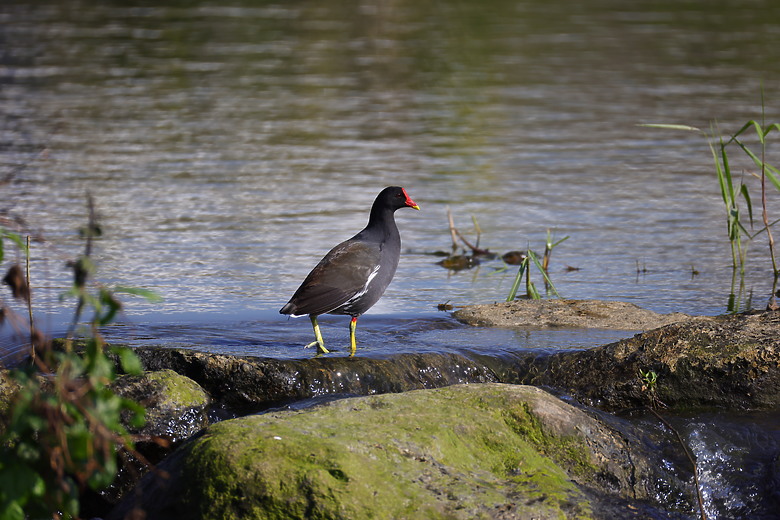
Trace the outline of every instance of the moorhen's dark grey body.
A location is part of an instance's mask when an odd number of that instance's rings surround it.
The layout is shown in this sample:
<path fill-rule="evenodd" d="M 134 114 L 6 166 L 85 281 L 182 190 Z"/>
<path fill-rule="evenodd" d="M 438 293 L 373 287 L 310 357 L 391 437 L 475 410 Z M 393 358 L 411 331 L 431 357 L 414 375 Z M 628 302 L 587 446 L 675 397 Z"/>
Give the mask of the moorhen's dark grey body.
<path fill-rule="evenodd" d="M 350 347 L 353 355 L 356 348 L 355 332 L 357 319 L 378 301 L 393 278 L 399 261 L 401 244 L 399 232 L 394 219 L 394 211 L 404 207 L 420 208 L 401 187 L 387 187 L 379 193 L 372 206 L 367 226 L 353 237 L 339 244 L 329 251 L 316 267 L 312 270 L 287 304 L 280 309 L 280 313 L 295 316 L 310 315 L 316 340 L 306 347 L 317 345 L 319 352 L 327 352 L 317 322 L 317 316 L 323 314 L 336 314 L 353 316 L 350 325 Z"/>

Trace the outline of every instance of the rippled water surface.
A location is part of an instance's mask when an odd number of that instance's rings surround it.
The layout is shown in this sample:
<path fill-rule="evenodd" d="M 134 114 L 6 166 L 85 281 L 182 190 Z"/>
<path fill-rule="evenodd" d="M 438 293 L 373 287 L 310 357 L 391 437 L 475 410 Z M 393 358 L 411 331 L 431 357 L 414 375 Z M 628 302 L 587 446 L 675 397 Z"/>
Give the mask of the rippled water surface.
<path fill-rule="evenodd" d="M 39 322 L 60 331 L 71 315 L 72 301 L 59 301 L 71 283 L 67 263 L 84 249 L 77 230 L 86 223 L 85 193 L 93 194 L 104 235 L 93 245 L 99 281 L 149 289 L 163 297 L 162 304 L 126 297 L 125 319 L 139 326 L 174 326 L 182 339 L 198 342 L 215 333 L 234 345 L 269 342 L 280 348 L 309 331 L 307 320 L 288 322 L 276 312 L 328 248 L 361 229 L 375 194 L 386 184 L 403 184 L 423 210 L 397 212 L 405 248 L 395 281 L 372 311 L 390 329 L 402 328 L 408 320 L 438 317 L 436 305 L 492 302 L 505 299 L 517 270 L 496 259 L 457 273 L 441 268 L 432 253 L 451 250 L 447 208 L 466 237 L 497 253 L 530 247 L 541 252 L 549 229 L 554 241 L 569 237 L 554 249 L 550 275 L 562 297 L 626 300 L 659 312 L 724 313 L 734 293 L 737 308 L 763 307 L 772 291 L 769 260 L 763 239 L 753 244 L 744 283 L 733 279 L 722 204 L 705 140 L 698 134 L 636 126 L 646 122 L 673 122 L 734 131 L 747 119 L 759 116 L 762 84 L 769 118 L 776 114 L 780 7 L 758 2 L 753 10 L 683 4 L 597 2 L 574 8 L 567 3 L 463 2 L 311 2 L 219 5 L 208 2 L 131 7 L 113 3 L 40 2 L 33 5 L 12 1 L 2 4 L 0 75 L 2 210 L 7 227 L 45 239 L 32 245 L 32 277 Z M 524 341 L 499 334 L 485 344 Z M 385 348 L 386 334 L 374 334 L 375 348 Z"/>
<path fill-rule="evenodd" d="M 747 119 L 759 116 L 762 83 L 769 120 L 776 114 L 780 7 L 763 1 L 751 9 L 720 4 L 597 1 L 578 7 L 566 2 L 382 2 L 208 3 L 127 6 L 110 2 L 9 2 L 0 5 L 2 52 L 0 56 L 0 150 L 3 218 L 25 221 L 24 231 L 39 233 L 46 242 L 33 244 L 32 274 L 37 308 L 51 328 L 61 327 L 72 311 L 57 298 L 71 284 L 65 262 L 83 250 L 77 231 L 86 221 L 85 192 L 93 194 L 104 234 L 93 250 L 102 282 L 152 289 L 165 298 L 161 304 L 126 298 L 126 319 L 138 324 L 209 323 L 240 343 L 255 329 L 254 345 L 264 340 L 264 325 L 242 330 L 236 323 L 260 323 L 299 336 L 309 329 L 306 319 L 288 323 L 276 312 L 326 250 L 363 227 L 374 195 L 386 184 L 403 184 L 423 210 L 397 212 L 405 249 L 395 281 L 372 313 L 386 318 L 387 327 L 402 327 L 406 320 L 435 315 L 438 303 L 470 304 L 505 299 L 516 271 L 496 260 L 462 272 L 447 272 L 430 253 L 450 249 L 446 208 L 469 240 L 476 241 L 475 219 L 481 231 L 480 245 L 498 253 L 529 247 L 542 251 L 548 229 L 555 240 L 570 237 L 555 249 L 550 272 L 561 296 L 626 300 L 663 313 L 722 314 L 735 291 L 739 308 L 763 307 L 771 291 L 770 265 L 763 240 L 755 243 L 744 284 L 733 284 L 723 210 L 705 142 L 698 134 L 637 127 L 644 122 L 673 122 L 734 131 Z"/>
<path fill-rule="evenodd" d="M 705 140 L 698 134 L 637 126 L 649 122 L 680 123 L 732 133 L 750 118 L 760 118 L 763 86 L 768 121 L 777 121 L 780 90 L 780 4 L 769 2 L 559 2 L 410 2 L 354 1 L 136 3 L 3 0 L 0 9 L 0 212 L 3 226 L 44 240 L 33 242 L 31 271 L 38 323 L 61 332 L 72 313 L 73 301 L 58 298 L 71 285 L 67 263 L 84 250 L 77 230 L 86 223 L 85 193 L 93 195 L 103 233 L 93 250 L 100 282 L 151 289 L 164 298 L 161 304 L 127 296 L 122 321 L 105 331 L 111 340 L 176 344 L 232 353 L 288 357 L 306 355 L 299 347 L 312 339 L 308 320 L 288 320 L 276 313 L 327 249 L 362 228 L 374 196 L 386 184 L 403 184 L 422 210 L 396 213 L 404 245 L 396 280 L 358 327 L 361 348 L 371 356 L 400 351 L 466 349 L 497 355 L 520 348 L 581 348 L 605 343 L 629 333 L 567 331 L 551 332 L 471 329 L 435 310 L 440 302 L 461 305 L 505 300 L 517 269 L 494 259 L 468 271 L 448 272 L 431 253 L 450 250 L 447 208 L 466 237 L 482 246 L 498 253 L 530 247 L 541 252 L 549 229 L 554 240 L 569 238 L 555 248 L 549 273 L 562 297 L 625 300 L 656 311 L 714 315 L 728 311 L 731 294 L 736 308 L 764 307 L 773 287 L 764 237 L 753 243 L 744 282 L 733 281 L 723 208 Z M 322 317 L 326 341 L 337 348 L 347 340 L 347 319 Z M 759 197 L 749 164 L 734 156 L 732 167 L 750 183 L 756 207 Z M 20 257 L 7 242 L 4 269 Z M 769 197 L 770 208 L 780 208 L 776 190 Z M 6 338 L 3 355 L 15 349 Z"/>

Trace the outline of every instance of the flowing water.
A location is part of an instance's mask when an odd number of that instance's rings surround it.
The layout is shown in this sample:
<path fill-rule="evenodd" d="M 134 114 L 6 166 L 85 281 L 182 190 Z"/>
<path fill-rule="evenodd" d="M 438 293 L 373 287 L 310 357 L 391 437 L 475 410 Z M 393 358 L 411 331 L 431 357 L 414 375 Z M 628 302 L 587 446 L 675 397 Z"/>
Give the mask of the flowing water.
<path fill-rule="evenodd" d="M 638 127 L 642 123 L 680 123 L 732 134 L 748 119 L 761 117 L 762 88 L 768 121 L 777 121 L 780 88 L 780 5 L 769 1 L 727 2 L 526 2 L 356 1 L 136 3 L 4 0 L 0 8 L 0 215 L 11 230 L 22 220 L 34 237 L 31 268 L 38 322 L 56 332 L 66 328 L 74 302 L 59 299 L 71 284 L 67 263 L 85 248 L 77 230 L 86 224 L 86 192 L 93 194 L 103 234 L 93 250 L 101 282 L 153 290 L 164 298 L 159 304 L 127 296 L 121 321 L 106 331 L 111 340 L 176 344 L 240 354 L 296 357 L 312 336 L 308 320 L 289 320 L 277 313 L 312 266 L 332 246 L 361 229 L 375 194 L 385 185 L 402 184 L 423 210 L 396 213 L 404 245 L 397 277 L 382 300 L 359 322 L 359 342 L 371 356 L 402 350 L 468 348 L 490 354 L 525 348 L 580 348 L 606 343 L 629 333 L 594 331 L 527 332 L 470 329 L 437 310 L 439 303 L 461 305 L 505 300 L 517 269 L 495 260 L 455 273 L 438 266 L 435 252 L 450 250 L 447 209 L 465 236 L 483 247 L 499 253 L 526 248 L 542 251 L 548 231 L 561 243 L 553 251 L 550 275 L 562 297 L 624 300 L 657 311 L 715 315 L 732 309 L 763 308 L 772 292 L 771 266 L 763 234 L 752 244 L 745 278 L 733 279 L 725 216 L 707 143 L 698 133 Z M 347 319 L 322 317 L 325 340 L 340 345 L 347 336 Z M 735 157 L 731 166 L 749 182 L 757 216 L 760 197 L 748 163 Z M 2 356 L 11 358 L 17 343 L 5 338 Z M 18 257 L 7 243 L 4 268 Z M 773 190 L 768 202 L 776 211 L 780 198 Z"/>

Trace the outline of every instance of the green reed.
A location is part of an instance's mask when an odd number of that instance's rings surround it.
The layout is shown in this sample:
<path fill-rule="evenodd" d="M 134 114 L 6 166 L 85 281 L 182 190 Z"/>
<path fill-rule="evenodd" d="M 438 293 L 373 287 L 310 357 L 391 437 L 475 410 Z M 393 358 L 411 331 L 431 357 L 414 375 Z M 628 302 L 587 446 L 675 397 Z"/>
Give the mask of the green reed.
<path fill-rule="evenodd" d="M 541 274 L 544 280 L 546 285 L 556 296 L 560 297 L 547 272 L 547 263 L 553 247 L 558 244 L 564 241 L 567 237 L 553 244 L 549 239 L 549 234 L 545 252 L 545 262 L 544 266 L 539 260 L 536 254 L 529 248 L 525 257 L 521 263 L 518 271 L 506 301 L 513 301 L 525 276 L 526 290 L 526 297 L 530 299 L 541 299 L 541 295 L 535 285 L 530 279 L 531 263 L 533 263 Z"/>
<path fill-rule="evenodd" d="M 706 138 L 711 152 L 722 199 L 726 213 L 727 234 L 731 245 L 732 267 L 744 273 L 749 243 L 763 233 L 767 234 L 770 257 L 775 280 L 779 275 L 773 237 L 771 229 L 780 219 L 770 221 L 767 199 L 768 183 L 780 191 L 780 171 L 766 160 L 769 133 L 780 130 L 780 123 L 765 124 L 751 119 L 736 132 L 726 139 L 712 127 L 709 133 L 696 127 L 673 124 L 646 124 L 640 126 L 698 132 Z M 760 183 L 762 218 L 762 227 L 753 233 L 749 230 L 753 228 L 753 204 L 749 188 L 744 179 L 744 175 L 736 176 L 732 168 L 729 153 L 735 147 L 739 148 L 758 168 L 758 172 L 748 172 L 750 176 L 756 178 Z M 760 149 L 757 153 L 745 142 L 752 132 L 758 140 Z M 744 207 L 747 212 L 747 222 L 741 207 L 740 201 L 744 202 Z"/>

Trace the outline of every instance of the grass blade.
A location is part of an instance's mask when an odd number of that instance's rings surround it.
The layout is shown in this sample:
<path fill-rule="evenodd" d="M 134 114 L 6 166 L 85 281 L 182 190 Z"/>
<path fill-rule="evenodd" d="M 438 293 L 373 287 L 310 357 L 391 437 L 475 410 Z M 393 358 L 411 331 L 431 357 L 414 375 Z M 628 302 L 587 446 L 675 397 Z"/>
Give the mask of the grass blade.
<path fill-rule="evenodd" d="M 550 279 L 546 272 L 543 268 L 536 255 L 536 254 L 529 250 L 528 253 L 529 258 L 531 258 L 538 269 L 553 292 L 557 297 L 560 297 L 554 285 Z"/>
<path fill-rule="evenodd" d="M 512 286 L 509 294 L 506 301 L 509 302 L 513 301 L 515 298 L 523 277 L 525 270 L 528 266 L 528 258 L 525 258 L 521 264 Z"/>
<path fill-rule="evenodd" d="M 648 123 L 646 124 L 639 124 L 638 126 L 650 128 L 668 129 L 675 130 L 694 131 L 699 132 L 703 132 L 698 128 L 691 126 L 679 124 L 664 124 Z"/>

